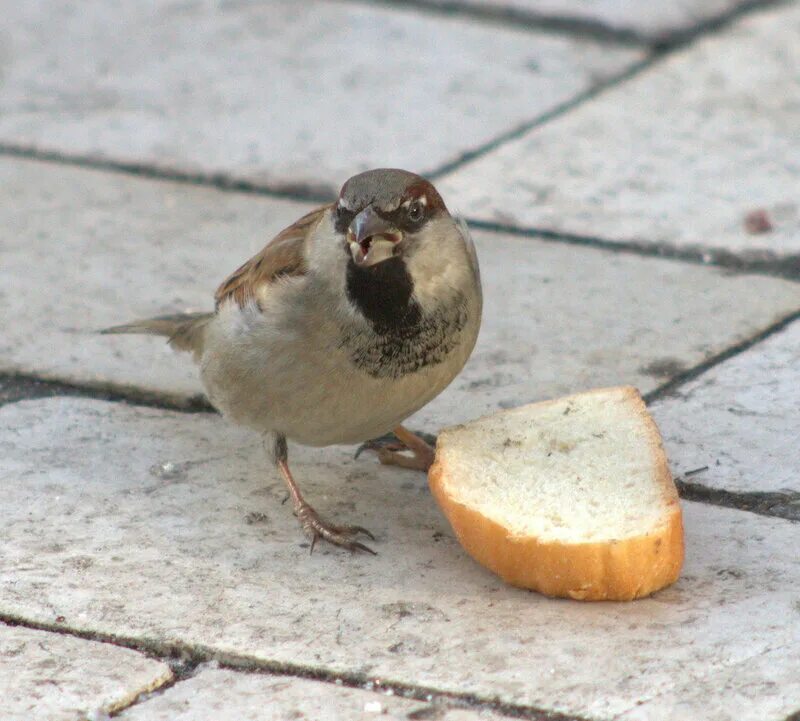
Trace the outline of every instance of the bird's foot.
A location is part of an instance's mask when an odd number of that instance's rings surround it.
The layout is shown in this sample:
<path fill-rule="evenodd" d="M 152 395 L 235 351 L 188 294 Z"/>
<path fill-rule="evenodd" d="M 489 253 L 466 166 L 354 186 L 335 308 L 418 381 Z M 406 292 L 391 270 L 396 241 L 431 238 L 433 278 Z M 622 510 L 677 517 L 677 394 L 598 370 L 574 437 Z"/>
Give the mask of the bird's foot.
<path fill-rule="evenodd" d="M 433 445 L 437 441 L 434 435 L 411 432 L 401 426 L 391 434 L 364 443 L 357 451 L 356 457 L 364 450 L 370 450 L 377 453 L 379 461 L 385 465 L 394 465 L 415 470 L 427 471 L 433 463 L 435 452 Z"/>
<path fill-rule="evenodd" d="M 406 446 L 397 440 L 392 432 L 380 437 L 366 441 L 358 447 L 354 455 L 355 460 L 365 451 L 371 451 L 377 454 L 384 449 L 392 451 L 398 451 L 407 450 Z"/>
<path fill-rule="evenodd" d="M 394 465 L 405 468 L 427 472 L 434 460 L 434 449 L 429 447 L 427 449 L 415 450 L 409 449 L 405 446 L 401 446 L 401 449 L 396 450 L 386 447 L 379 449 L 377 453 L 380 463 L 384 465 Z M 407 454 L 407 450 L 412 450 L 412 455 Z"/>
<path fill-rule="evenodd" d="M 311 540 L 311 549 L 312 553 L 318 540 L 322 539 L 334 545 L 342 547 L 352 551 L 363 551 L 377 556 L 375 551 L 355 539 L 360 533 L 375 541 L 373 534 L 365 528 L 360 526 L 341 526 L 330 524 L 322 520 L 314 509 L 304 501 L 296 509 L 296 514 L 304 532 Z"/>

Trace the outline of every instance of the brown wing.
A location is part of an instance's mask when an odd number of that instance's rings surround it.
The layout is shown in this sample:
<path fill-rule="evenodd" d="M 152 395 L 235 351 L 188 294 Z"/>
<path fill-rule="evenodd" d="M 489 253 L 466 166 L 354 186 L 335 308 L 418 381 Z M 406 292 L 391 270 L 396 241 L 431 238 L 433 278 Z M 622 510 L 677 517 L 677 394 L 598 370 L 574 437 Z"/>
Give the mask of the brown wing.
<path fill-rule="evenodd" d="M 233 299 L 241 308 L 257 299 L 259 289 L 281 276 L 297 276 L 305 274 L 307 267 L 305 244 L 308 236 L 329 206 L 324 206 L 312 211 L 278 234 L 257 254 L 237 269 L 220 285 L 215 294 L 216 308 L 225 300 Z"/>

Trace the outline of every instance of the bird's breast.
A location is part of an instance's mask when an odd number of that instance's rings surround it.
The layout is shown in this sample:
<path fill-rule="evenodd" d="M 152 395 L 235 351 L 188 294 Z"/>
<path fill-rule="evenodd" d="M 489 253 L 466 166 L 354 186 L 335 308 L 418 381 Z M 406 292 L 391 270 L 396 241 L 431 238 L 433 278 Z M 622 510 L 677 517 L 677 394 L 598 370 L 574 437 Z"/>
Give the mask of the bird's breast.
<path fill-rule="evenodd" d="M 354 366 L 374 378 L 396 379 L 444 362 L 463 341 L 462 332 L 468 324 L 469 316 L 468 304 L 462 295 L 432 312 L 423 313 L 417 308 L 405 316 L 405 321 L 388 326 L 372 325 L 342 329 L 340 347 L 345 350 Z"/>
<path fill-rule="evenodd" d="M 363 268 L 349 262 L 346 273 L 346 292 L 348 300 L 365 322 L 341 328 L 340 347 L 345 350 L 354 366 L 374 378 L 399 378 L 444 361 L 462 341 L 461 332 L 468 323 L 469 311 L 467 300 L 463 293 L 455 292 L 433 308 L 424 312 L 415 298 L 413 280 L 402 257 L 396 257 L 372 267 Z"/>

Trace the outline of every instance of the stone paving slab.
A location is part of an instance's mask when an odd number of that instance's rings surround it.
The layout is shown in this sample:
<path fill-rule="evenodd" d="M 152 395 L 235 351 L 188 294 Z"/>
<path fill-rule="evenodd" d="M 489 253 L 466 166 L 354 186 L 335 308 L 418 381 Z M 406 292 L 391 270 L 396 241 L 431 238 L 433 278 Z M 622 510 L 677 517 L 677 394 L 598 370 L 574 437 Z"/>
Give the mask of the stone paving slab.
<path fill-rule="evenodd" d="M 189 357 L 175 355 L 161 339 L 144 345 L 95 335 L 95 331 L 127 320 L 175 311 L 212 309 L 214 290 L 227 274 L 264 245 L 268 239 L 313 207 L 307 204 L 222 192 L 185 184 L 133 179 L 123 175 L 64 167 L 47 163 L 2 159 L 0 163 L 0 184 L 8 201 L 0 206 L 3 260 L 0 270 L 0 317 L 5 330 L 0 337 L 1 369 L 30 372 L 81 383 L 110 384 L 153 392 L 181 401 L 203 391 Z"/>
<path fill-rule="evenodd" d="M 797 495 L 797 514 L 800 519 L 800 459 L 798 433 L 800 426 L 800 321 L 795 321 L 784 330 L 703 374 L 695 380 L 679 387 L 672 396 L 655 403 L 651 410 L 664 433 L 665 444 L 674 471 L 680 474 L 707 466 L 707 470 L 686 479 L 710 487 L 739 492 L 788 492 Z"/>
<path fill-rule="evenodd" d="M 0 715 L 4 721 L 30 721 L 37 719 L 52 721 L 83 721 L 90 715 L 99 716 L 129 705 L 138 695 L 160 687 L 172 678 L 172 673 L 166 664 L 150 659 L 136 652 L 109 644 L 93 642 L 56 633 L 0 624 Z"/>
<path fill-rule="evenodd" d="M 542 33 L 482 25 L 468 19 L 431 19 L 427 14 L 358 4 L 280 0 L 215 4 L 202 1 L 143 3 L 132 0 L 110 5 L 102 0 L 83 2 L 80 12 L 63 0 L 10 4 L 4 17 L 10 30 L 0 38 L 3 85 L 0 89 L 0 140 L 8 143 L 187 172 L 222 173 L 269 185 L 337 189 L 347 177 L 368 167 L 397 166 L 428 172 L 569 100 L 641 58 L 642 52 Z"/>
<path fill-rule="evenodd" d="M 786 260 L 791 267 L 800 268 L 800 202 L 798 196 L 797 108 L 800 103 L 800 5 L 795 4 L 745 18 L 724 33 L 702 40 L 553 122 L 535 129 L 441 180 L 440 191 L 472 218 L 622 242 L 671 247 L 724 259 L 733 256 L 750 261 Z M 759 234 L 757 217 L 745 219 L 762 210 L 773 229 Z"/>
<path fill-rule="evenodd" d="M 796 640 L 787 644 L 710 675 L 700 688 L 693 681 L 678 687 L 668 698 L 649 702 L 619 717 L 619 721 L 671 721 L 697 718 L 698 709 L 702 709 L 702 718 L 708 721 L 795 721 L 800 713 L 800 656 Z M 709 694 L 706 686 L 714 688 L 714 694 Z M 795 601 L 795 612 L 800 613 L 800 607 Z M 759 699 L 757 704 L 752 703 L 754 698 Z"/>
<path fill-rule="evenodd" d="M 680 582 L 649 599 L 628 604 L 587 604 L 546 598 L 506 586 L 463 554 L 434 504 L 422 475 L 378 466 L 372 458 L 355 461 L 346 449 L 290 449 L 295 475 L 322 515 L 364 525 L 376 532 L 378 556 L 353 555 L 322 546 L 309 558 L 276 473 L 266 465 L 260 441 L 211 415 L 183 414 L 83 399 L 22 401 L 0 409 L 0 484 L 15 492 L 0 508 L 3 564 L 0 568 L 0 611 L 44 623 L 63 615 L 65 626 L 170 643 L 198 644 L 223 658 L 233 655 L 465 693 L 604 719 L 651 700 L 655 709 L 672 703 L 679 686 L 691 683 L 702 696 L 690 718 L 703 719 L 707 696 L 718 694 L 714 675 L 777 648 L 800 646 L 796 523 L 686 502 L 687 562 Z M 785 657 L 780 672 L 800 676 L 800 657 Z M 765 721 L 774 705 L 774 689 L 764 696 Z M 754 694 L 750 707 L 760 710 L 762 697 Z"/>
<path fill-rule="evenodd" d="M 279 230 L 308 210 L 304 204 L 216 191 L 178 183 L 147 181 L 115 174 L 29 161 L 0 161 L 0 182 L 10 202 L 0 205 L 3 252 L 0 277 L 0 367 L 83 384 L 107 385 L 162 396 L 183 404 L 202 390 L 190 356 L 174 354 L 160 338 L 97 336 L 93 330 L 137 318 L 173 312 L 211 309 L 213 292 L 220 281 Z M 476 233 L 486 298 L 482 333 L 471 362 L 447 392 L 419 415 L 417 422 L 439 426 L 477 416 L 486 410 L 599 386 L 632 383 L 646 391 L 800 308 L 800 285 L 763 277 L 731 277 L 711 268 L 494 234 Z"/>
<path fill-rule="evenodd" d="M 239 673 L 220 669 L 208 668 L 200 671 L 197 675 L 170 688 L 163 693 L 120 714 L 120 721 L 245 721 L 258 721 L 286 719 L 314 721 L 372 721 L 378 719 L 397 721 L 419 720 L 444 721 L 459 721 L 500 720 L 500 716 L 485 710 L 441 708 L 430 703 L 298 678 Z"/>
<path fill-rule="evenodd" d="M 644 3 L 639 0 L 425 0 L 428 4 L 452 8 L 488 8 L 511 14 L 545 19 L 554 18 L 576 21 L 578 30 L 583 24 L 595 24 L 601 27 L 632 34 L 651 41 L 662 41 L 677 33 L 685 33 L 702 24 L 749 4 L 744 0 L 668 0 L 656 3 Z"/>

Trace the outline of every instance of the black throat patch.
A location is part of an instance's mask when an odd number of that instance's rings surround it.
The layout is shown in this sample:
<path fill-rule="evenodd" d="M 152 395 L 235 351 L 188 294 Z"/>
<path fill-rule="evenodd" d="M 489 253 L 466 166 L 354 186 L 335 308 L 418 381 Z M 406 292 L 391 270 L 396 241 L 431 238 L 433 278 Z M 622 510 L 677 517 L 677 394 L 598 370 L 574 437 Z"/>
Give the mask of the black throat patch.
<path fill-rule="evenodd" d="M 413 283 L 402 258 L 392 258 L 370 268 L 360 268 L 351 261 L 348 265 L 346 289 L 349 300 L 369 321 L 372 331 L 343 332 L 342 346 L 348 349 L 353 364 L 374 377 L 398 378 L 442 362 L 460 341 L 460 332 L 467 322 L 467 305 L 462 295 L 432 314 L 423 314 L 419 305 L 413 297 Z"/>
<path fill-rule="evenodd" d="M 347 270 L 346 289 L 349 300 L 355 305 L 372 325 L 376 332 L 381 335 L 389 334 L 393 331 L 410 328 L 419 323 L 421 316 L 420 307 L 413 298 L 413 282 L 402 258 L 394 257 L 371 267 L 361 268 L 350 258 Z"/>

